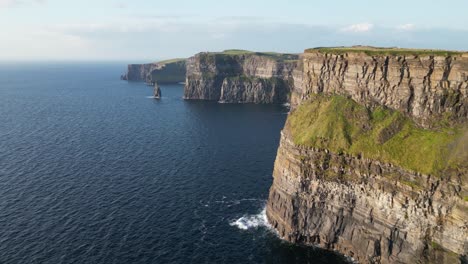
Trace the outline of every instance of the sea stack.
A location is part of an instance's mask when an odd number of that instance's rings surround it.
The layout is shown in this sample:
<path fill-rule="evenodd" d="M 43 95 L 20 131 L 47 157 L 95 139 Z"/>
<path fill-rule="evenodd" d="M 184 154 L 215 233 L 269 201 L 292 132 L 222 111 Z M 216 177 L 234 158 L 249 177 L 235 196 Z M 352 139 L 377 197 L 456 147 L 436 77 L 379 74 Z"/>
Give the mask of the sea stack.
<path fill-rule="evenodd" d="M 154 87 L 154 98 L 156 99 L 160 99 L 161 97 L 161 90 L 157 82 L 155 82 Z"/>

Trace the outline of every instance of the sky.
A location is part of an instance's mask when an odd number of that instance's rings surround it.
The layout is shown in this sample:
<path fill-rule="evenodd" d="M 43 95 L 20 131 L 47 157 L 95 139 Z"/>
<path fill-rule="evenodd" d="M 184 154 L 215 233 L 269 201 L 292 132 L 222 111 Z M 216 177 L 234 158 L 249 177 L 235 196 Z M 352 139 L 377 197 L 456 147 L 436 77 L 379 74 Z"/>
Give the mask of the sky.
<path fill-rule="evenodd" d="M 227 49 L 240 49 L 299 53 L 308 48 L 323 46 L 371 45 L 376 46 L 468 50 L 468 0 L 394 0 L 390 1 L 350 0 L 288 0 L 237 0 L 233 1 L 213 0 L 152 0 L 134 0 L 130 1 L 106 0 L 0 0 L 0 61 L 126 61 L 134 63 L 189 56 L 202 51 L 219 51 Z"/>

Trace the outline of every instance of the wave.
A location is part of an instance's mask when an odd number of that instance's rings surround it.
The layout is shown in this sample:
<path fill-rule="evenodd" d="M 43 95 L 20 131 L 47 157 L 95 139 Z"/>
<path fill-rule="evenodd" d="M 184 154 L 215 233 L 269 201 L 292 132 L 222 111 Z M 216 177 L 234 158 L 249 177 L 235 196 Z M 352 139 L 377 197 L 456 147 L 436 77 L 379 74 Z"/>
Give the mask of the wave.
<path fill-rule="evenodd" d="M 260 213 L 253 215 L 245 215 L 239 219 L 235 220 L 230 223 L 230 226 L 235 226 L 242 230 L 256 229 L 260 227 L 265 227 L 270 229 L 272 227 L 271 226 L 268 222 L 266 214 L 266 206 L 265 206 Z"/>

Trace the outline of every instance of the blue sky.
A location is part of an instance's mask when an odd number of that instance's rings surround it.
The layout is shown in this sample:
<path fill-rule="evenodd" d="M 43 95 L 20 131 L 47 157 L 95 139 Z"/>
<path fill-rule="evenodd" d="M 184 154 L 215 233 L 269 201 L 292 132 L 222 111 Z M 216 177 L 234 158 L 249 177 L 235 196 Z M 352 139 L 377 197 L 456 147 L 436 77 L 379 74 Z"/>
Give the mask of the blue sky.
<path fill-rule="evenodd" d="M 78 1 L 58 0 L 0 0 L 0 60 L 111 60 L 140 62 L 177 57 L 186 57 L 201 51 L 215 51 L 233 48 L 266 51 L 300 52 L 307 48 L 319 46 L 365 45 L 468 50 L 468 0 L 425 1 L 411 0 L 374 1 L 360 0 L 297 1 L 253 0 L 220 1 L 208 0 L 189 1 L 185 0 L 154 1 L 146 0 L 120 1 L 116 0 L 82 0 Z"/>

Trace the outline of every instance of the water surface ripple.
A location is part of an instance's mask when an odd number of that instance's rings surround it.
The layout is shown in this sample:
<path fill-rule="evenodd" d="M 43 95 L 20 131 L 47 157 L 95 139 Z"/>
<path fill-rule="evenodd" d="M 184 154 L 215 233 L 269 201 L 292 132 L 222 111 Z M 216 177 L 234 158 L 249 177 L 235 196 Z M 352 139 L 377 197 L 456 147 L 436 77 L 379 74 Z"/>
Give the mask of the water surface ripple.
<path fill-rule="evenodd" d="M 219 104 L 207 102 L 188 102 L 181 99 L 183 92 L 183 85 L 161 85 L 164 98 L 158 101 L 151 99 L 151 88 L 141 83 L 128 83 L 117 79 L 124 69 L 121 65 L 111 64 L 3 64 L 0 67 L 0 263 L 340 263 L 344 260 L 335 254 L 316 249 L 298 247 L 280 241 L 264 222 L 262 212 L 271 182 L 271 174 L 280 134 L 288 110 L 280 106 Z"/>

